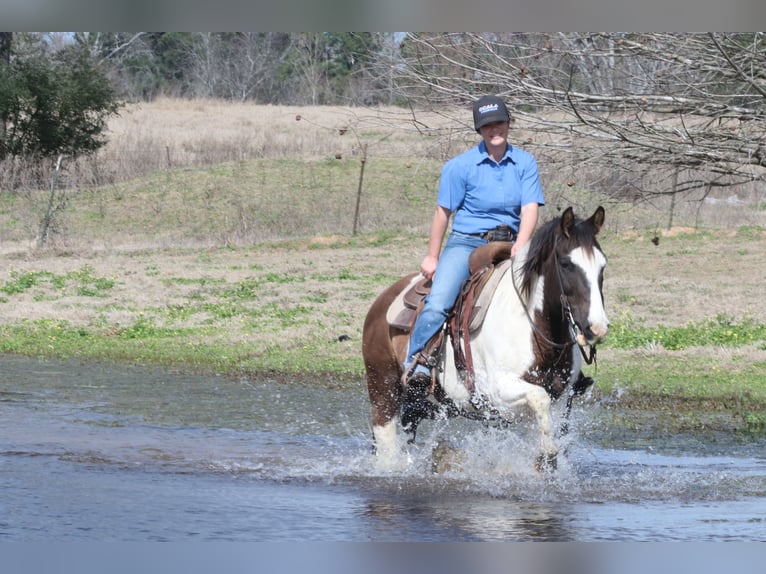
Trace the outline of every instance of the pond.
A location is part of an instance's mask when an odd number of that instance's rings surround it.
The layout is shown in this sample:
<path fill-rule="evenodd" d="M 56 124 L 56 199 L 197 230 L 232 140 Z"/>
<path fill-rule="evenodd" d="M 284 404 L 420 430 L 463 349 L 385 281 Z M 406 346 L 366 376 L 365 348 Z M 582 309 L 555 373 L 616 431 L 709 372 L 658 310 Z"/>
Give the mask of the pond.
<path fill-rule="evenodd" d="M 532 472 L 533 441 L 524 429 L 488 429 L 470 421 L 428 422 L 421 427 L 409 469 L 396 473 L 379 470 L 370 453 L 369 408 L 364 384 L 340 385 L 325 381 L 283 383 L 267 379 L 256 381 L 141 367 L 4 356 L 0 389 L 0 541 L 610 541 L 766 541 L 766 459 L 763 439 L 711 436 L 642 438 L 640 445 L 607 429 L 594 404 L 578 405 L 556 474 L 544 479 Z M 436 475 L 432 470 L 432 448 L 445 435 L 463 456 L 460 466 Z"/>

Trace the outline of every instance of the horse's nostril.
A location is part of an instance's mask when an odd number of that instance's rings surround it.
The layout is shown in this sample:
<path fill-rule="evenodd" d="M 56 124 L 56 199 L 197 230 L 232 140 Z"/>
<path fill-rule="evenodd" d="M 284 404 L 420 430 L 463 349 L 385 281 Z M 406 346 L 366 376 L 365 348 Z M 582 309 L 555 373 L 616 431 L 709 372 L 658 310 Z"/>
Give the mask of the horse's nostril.
<path fill-rule="evenodd" d="M 606 335 L 608 331 L 608 324 L 606 325 L 591 325 L 588 330 L 588 335 L 591 340 L 598 340 L 603 339 Z"/>

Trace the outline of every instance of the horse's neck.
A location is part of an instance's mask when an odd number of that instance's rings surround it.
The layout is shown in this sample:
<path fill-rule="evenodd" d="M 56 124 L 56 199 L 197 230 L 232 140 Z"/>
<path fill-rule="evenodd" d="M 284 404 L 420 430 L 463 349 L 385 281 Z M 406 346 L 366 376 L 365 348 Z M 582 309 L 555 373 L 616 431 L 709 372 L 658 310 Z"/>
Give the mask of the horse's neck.
<path fill-rule="evenodd" d="M 542 298 L 542 284 L 539 277 L 534 277 L 531 283 L 531 288 L 528 293 L 522 290 L 523 272 L 526 250 L 522 250 L 520 254 L 512 260 L 510 267 L 501 278 L 496 287 L 488 307 L 484 325 L 493 336 L 506 341 L 510 340 L 516 342 L 532 329 L 532 322 L 537 310 L 541 310 Z"/>
<path fill-rule="evenodd" d="M 529 278 L 529 292 L 522 292 L 521 287 L 524 280 L 524 265 L 527 252 L 525 248 L 513 262 L 512 272 L 506 273 L 497 288 L 492 304 L 496 309 L 489 308 L 488 314 L 500 313 L 518 316 L 523 313 L 525 322 L 528 329 L 541 336 L 533 337 L 533 344 L 536 348 L 536 355 L 543 360 L 547 360 L 560 351 L 560 346 L 568 341 L 568 325 L 561 309 L 560 298 L 560 289 L 555 279 L 536 274 Z M 518 323 L 515 328 L 519 329 Z"/>

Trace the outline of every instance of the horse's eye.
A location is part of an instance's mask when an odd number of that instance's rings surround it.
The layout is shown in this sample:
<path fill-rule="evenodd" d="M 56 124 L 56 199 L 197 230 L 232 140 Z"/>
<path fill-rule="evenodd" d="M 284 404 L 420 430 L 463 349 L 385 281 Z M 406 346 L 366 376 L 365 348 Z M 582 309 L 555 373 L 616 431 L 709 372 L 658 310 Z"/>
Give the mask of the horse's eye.
<path fill-rule="evenodd" d="M 560 261 L 560 265 L 562 269 L 563 270 L 568 272 L 573 270 L 574 266 L 574 265 L 570 258 L 561 258 Z"/>

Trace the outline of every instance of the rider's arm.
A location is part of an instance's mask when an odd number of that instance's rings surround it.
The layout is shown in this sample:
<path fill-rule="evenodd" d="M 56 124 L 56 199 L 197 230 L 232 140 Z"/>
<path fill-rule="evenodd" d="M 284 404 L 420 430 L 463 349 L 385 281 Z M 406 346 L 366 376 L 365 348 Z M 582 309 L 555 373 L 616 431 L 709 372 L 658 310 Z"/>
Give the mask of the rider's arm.
<path fill-rule="evenodd" d="M 446 208 L 438 205 L 435 210 L 430 229 L 428 252 L 421 264 L 421 272 L 427 279 L 432 279 L 435 272 L 448 222 L 451 212 Z"/>
<path fill-rule="evenodd" d="M 516 241 L 512 247 L 511 256 L 514 257 L 517 253 L 531 237 L 538 222 L 539 206 L 538 202 L 533 202 L 521 206 L 521 213 L 519 229 Z"/>

